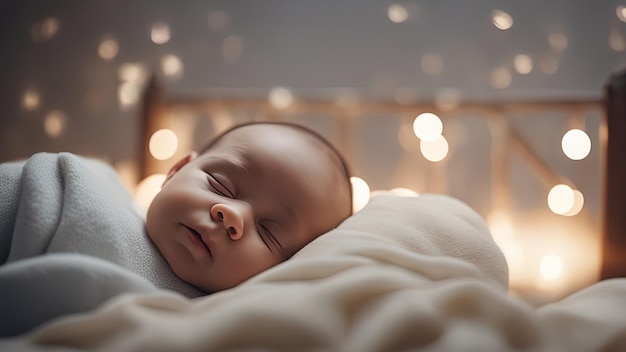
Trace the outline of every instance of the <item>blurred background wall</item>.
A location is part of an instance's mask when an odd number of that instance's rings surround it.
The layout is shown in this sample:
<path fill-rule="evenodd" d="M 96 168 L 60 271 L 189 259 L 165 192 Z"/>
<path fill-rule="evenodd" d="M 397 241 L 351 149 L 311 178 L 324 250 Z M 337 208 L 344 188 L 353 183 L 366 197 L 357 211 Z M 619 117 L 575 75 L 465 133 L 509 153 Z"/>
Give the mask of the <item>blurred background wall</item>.
<path fill-rule="evenodd" d="M 296 98 L 381 100 L 405 104 L 451 98 L 457 101 L 496 101 L 556 99 L 601 99 L 602 89 L 610 74 L 626 65 L 626 4 L 623 0 L 550 0 L 508 1 L 420 0 L 416 1 L 334 0 L 147 1 L 7 0 L 0 4 L 0 162 L 23 158 L 40 151 L 67 151 L 102 158 L 117 167 L 133 167 L 140 149 L 140 93 L 153 72 L 172 95 L 216 94 L 265 97 L 273 87 L 287 87 Z M 572 116 L 565 114 L 511 116 L 510 121 L 549 165 L 572 180 L 585 196 L 585 213 L 579 216 L 586 231 L 597 238 L 601 197 L 601 152 L 598 148 L 602 111 L 591 111 L 582 115 L 583 127 L 591 140 L 592 150 L 588 157 L 575 162 L 564 157 L 559 144 Z M 408 187 L 420 192 L 433 190 L 426 181 L 410 181 L 411 175 L 436 172 L 422 156 L 415 154 L 413 167 L 397 173 L 406 154 L 397 138 L 401 121 L 374 114 L 361 116 L 353 170 L 374 189 Z M 487 218 L 493 213 L 490 203 L 490 130 L 483 118 L 468 115 L 447 126 L 450 150 L 444 191 L 465 200 Z M 546 190 L 519 161 L 511 164 L 513 208 L 520 214 L 546 213 Z M 524 231 L 566 234 L 579 225 L 573 217 L 545 221 L 526 221 Z M 324 133 L 332 134 L 322 120 L 310 115 L 305 121 Z M 597 263 L 590 268 L 581 285 L 594 279 Z M 532 268 L 535 278 L 543 251 Z M 509 264 L 524 252 L 509 254 Z M 597 259 L 597 247 L 592 247 L 592 257 Z M 570 258 L 581 253 L 570 250 Z"/>

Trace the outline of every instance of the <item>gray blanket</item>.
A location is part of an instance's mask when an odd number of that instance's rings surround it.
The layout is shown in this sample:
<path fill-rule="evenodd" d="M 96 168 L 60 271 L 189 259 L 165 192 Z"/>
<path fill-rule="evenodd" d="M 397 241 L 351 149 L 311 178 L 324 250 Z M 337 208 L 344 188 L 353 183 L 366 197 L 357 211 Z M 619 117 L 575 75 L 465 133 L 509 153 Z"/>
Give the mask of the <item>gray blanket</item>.
<path fill-rule="evenodd" d="M 0 164 L 0 336 L 10 336 L 25 332 L 49 319 L 62 315 L 90 310 L 112 297 L 124 292 L 146 292 L 167 288 L 189 297 L 197 297 L 202 293 L 176 277 L 147 235 L 143 217 L 135 208 L 131 197 L 121 184 L 112 168 L 100 161 L 80 157 L 67 153 L 55 154 L 39 153 L 26 161 Z"/>

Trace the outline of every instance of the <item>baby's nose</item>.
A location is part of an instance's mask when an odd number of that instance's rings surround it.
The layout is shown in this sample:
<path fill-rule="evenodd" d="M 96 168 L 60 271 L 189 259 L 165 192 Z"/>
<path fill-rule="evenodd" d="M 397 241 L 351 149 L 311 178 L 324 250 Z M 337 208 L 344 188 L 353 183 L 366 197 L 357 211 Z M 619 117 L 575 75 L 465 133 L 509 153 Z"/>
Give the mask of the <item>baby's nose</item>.
<path fill-rule="evenodd" d="M 210 213 L 213 220 L 219 222 L 223 223 L 225 229 L 232 240 L 239 240 L 243 235 L 244 227 L 244 223 L 242 214 L 236 209 L 232 207 L 225 204 L 216 204 L 211 207 Z"/>

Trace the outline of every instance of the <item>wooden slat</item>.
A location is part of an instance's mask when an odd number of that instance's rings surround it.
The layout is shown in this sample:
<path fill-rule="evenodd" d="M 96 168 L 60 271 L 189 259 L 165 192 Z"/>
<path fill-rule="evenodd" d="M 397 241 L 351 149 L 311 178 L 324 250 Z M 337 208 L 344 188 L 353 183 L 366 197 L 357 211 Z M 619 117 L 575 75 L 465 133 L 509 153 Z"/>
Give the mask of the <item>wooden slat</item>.
<path fill-rule="evenodd" d="M 626 134 L 626 70 L 612 76 L 605 88 L 606 128 L 607 136 L 605 143 L 604 177 L 603 196 L 604 200 L 603 219 L 603 260 L 600 278 L 605 279 L 617 277 L 626 277 Z"/>

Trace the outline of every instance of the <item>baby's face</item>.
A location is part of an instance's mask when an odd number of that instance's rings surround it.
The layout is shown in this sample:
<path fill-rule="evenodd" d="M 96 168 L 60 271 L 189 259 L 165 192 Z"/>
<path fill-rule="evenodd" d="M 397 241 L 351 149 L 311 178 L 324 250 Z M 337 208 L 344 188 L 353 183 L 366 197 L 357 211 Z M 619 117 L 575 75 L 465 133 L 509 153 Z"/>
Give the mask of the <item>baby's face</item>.
<path fill-rule="evenodd" d="M 288 258 L 313 239 L 335 227 L 350 214 L 350 194 L 347 181 L 338 160 L 324 144 L 300 132 L 281 125 L 250 125 L 236 129 L 224 136 L 210 150 L 191 160 L 185 160 L 182 167 L 168 179 L 150 207 L 147 216 L 147 228 L 149 235 L 173 270 L 180 278 L 209 293 L 232 287 Z"/>

